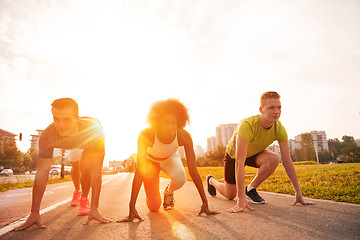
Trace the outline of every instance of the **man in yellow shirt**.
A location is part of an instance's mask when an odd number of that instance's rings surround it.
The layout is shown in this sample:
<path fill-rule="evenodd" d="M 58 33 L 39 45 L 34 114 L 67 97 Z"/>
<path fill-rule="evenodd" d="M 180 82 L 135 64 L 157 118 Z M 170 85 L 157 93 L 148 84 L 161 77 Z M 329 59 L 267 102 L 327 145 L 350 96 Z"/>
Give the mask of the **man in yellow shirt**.
<path fill-rule="evenodd" d="M 232 137 L 227 146 L 224 162 L 225 179 L 225 183 L 220 183 L 210 175 L 207 176 L 208 191 L 212 196 L 216 195 L 217 190 L 225 197 L 231 200 L 238 196 L 236 205 L 228 210 L 231 212 L 239 212 L 247 210 L 253 210 L 246 201 L 246 197 L 250 198 L 253 203 L 261 204 L 266 203 L 264 199 L 260 197 L 255 189 L 272 174 L 278 165 L 279 161 L 278 156 L 270 150 L 266 149 L 273 141 L 277 140 L 279 144 L 280 148 L 283 165 L 295 191 L 295 199 L 293 205 L 298 203 L 306 205 L 314 203 L 304 199 L 301 192 L 294 166 L 289 153 L 288 137 L 285 129 L 279 120 L 281 109 L 280 94 L 271 91 L 262 94 L 259 108 L 261 115 L 253 116 L 243 120 L 239 125 L 237 130 Z M 259 169 L 256 176 L 249 185 L 245 188 L 245 165 L 251 166 Z"/>

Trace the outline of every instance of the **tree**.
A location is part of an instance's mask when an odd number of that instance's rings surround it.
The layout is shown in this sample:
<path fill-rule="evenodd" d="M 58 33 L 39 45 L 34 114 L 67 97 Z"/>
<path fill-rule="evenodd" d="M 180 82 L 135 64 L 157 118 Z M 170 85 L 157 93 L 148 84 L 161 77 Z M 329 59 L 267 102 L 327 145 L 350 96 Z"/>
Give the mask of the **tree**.
<path fill-rule="evenodd" d="M 341 149 L 342 154 L 348 157 L 349 161 L 351 162 L 355 161 L 355 158 L 357 161 L 359 157 L 360 159 L 360 149 L 355 142 L 350 142 L 347 146 Z"/>
<path fill-rule="evenodd" d="M 226 146 L 217 146 L 213 151 L 209 152 L 206 153 L 206 159 L 208 159 L 218 163 L 218 165 L 222 166 L 222 164 L 226 149 Z"/>
<path fill-rule="evenodd" d="M 301 135 L 301 145 L 303 153 L 303 160 L 306 161 L 314 161 L 316 156 L 316 155 L 313 142 L 313 138 L 311 134 L 309 133 L 304 133 L 302 134 Z"/>
<path fill-rule="evenodd" d="M 303 151 L 300 149 L 294 149 L 292 155 L 293 162 L 294 161 L 303 161 Z"/>
<path fill-rule="evenodd" d="M 34 148 L 30 148 L 28 151 L 29 154 L 32 160 L 31 169 L 35 170 L 36 168 L 37 170 L 37 164 L 38 154 L 38 150 Z"/>
<path fill-rule="evenodd" d="M 319 152 L 318 154 L 319 162 L 322 163 L 328 163 L 332 161 L 332 157 L 329 151 L 322 151 L 324 152 Z"/>
<path fill-rule="evenodd" d="M 334 159 L 336 159 L 339 155 L 343 154 L 341 152 L 341 149 L 345 147 L 346 144 L 343 142 L 342 142 L 337 138 L 333 139 L 329 139 L 328 142 L 329 150 L 330 154 L 332 153 Z M 346 135 L 346 138 L 345 137 L 345 135 L 342 139 L 347 139 L 348 139 Z"/>
<path fill-rule="evenodd" d="M 33 161 L 30 154 L 28 153 L 30 152 L 28 152 L 24 154 L 23 157 L 23 164 L 22 164 L 24 168 L 24 170 L 31 170 Z"/>
<path fill-rule="evenodd" d="M 342 142 L 338 139 L 337 138 L 328 140 L 329 150 L 330 154 L 334 157 L 331 159 L 335 159 L 339 156 L 342 155 L 346 156 L 349 161 L 360 161 L 360 149 L 357 145 L 355 141 L 354 137 L 345 135 L 342 138 Z"/>
<path fill-rule="evenodd" d="M 18 149 L 15 143 L 15 142 L 6 146 L 1 154 L 0 159 L 0 165 L 5 167 L 6 168 L 13 168 L 20 167 L 22 163 L 23 160 L 21 152 Z"/>
<path fill-rule="evenodd" d="M 353 136 L 350 136 L 344 135 L 342 138 L 344 144 L 347 145 L 352 144 L 350 143 L 355 143 L 355 140 Z"/>

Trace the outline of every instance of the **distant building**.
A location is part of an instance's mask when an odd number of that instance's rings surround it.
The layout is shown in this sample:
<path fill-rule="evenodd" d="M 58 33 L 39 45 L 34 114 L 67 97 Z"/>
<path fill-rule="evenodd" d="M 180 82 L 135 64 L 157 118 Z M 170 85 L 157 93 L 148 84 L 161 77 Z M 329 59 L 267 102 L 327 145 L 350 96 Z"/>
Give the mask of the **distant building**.
<path fill-rule="evenodd" d="M 316 152 L 317 153 L 329 150 L 327 138 L 325 131 L 311 131 L 310 134 L 312 135 L 313 139 L 314 148 Z M 293 154 L 293 151 L 296 149 L 301 149 L 301 134 L 300 134 L 295 137 L 295 140 L 291 139 L 289 141 L 289 146 L 290 154 Z"/>
<path fill-rule="evenodd" d="M 203 148 L 199 145 L 196 145 L 195 152 L 196 157 L 201 157 L 205 156 L 205 152 Z"/>
<path fill-rule="evenodd" d="M 268 149 L 277 154 L 277 155 L 279 159 L 280 164 L 282 161 L 280 149 L 278 145 L 276 144 L 272 144 L 274 145 L 270 145 L 268 148 Z"/>
<path fill-rule="evenodd" d="M 31 142 L 31 146 L 30 147 L 38 150 L 39 148 L 39 140 L 40 136 L 43 131 L 44 130 L 35 130 L 39 133 L 36 135 L 31 135 L 31 138 L 33 138 L 29 141 Z"/>
<path fill-rule="evenodd" d="M 360 145 L 360 139 L 356 139 L 355 142 L 356 142 L 359 147 Z"/>
<path fill-rule="evenodd" d="M 318 152 L 328 151 L 329 149 L 327 138 L 325 131 L 312 131 L 310 132 L 313 138 L 314 146 L 315 150 Z"/>
<path fill-rule="evenodd" d="M 121 161 L 117 161 L 113 160 L 115 161 L 109 161 L 109 168 L 111 168 L 116 171 L 121 171 L 123 167 L 123 162 Z"/>
<path fill-rule="evenodd" d="M 15 138 L 17 135 L 10 132 L 6 131 L 2 129 L 0 129 L 0 152 L 3 152 L 3 149 L 7 146 L 15 143 Z"/>
<path fill-rule="evenodd" d="M 213 137 L 208 138 L 207 141 L 207 147 L 206 152 L 211 152 L 215 150 L 217 146 L 217 141 L 216 137 L 213 136 Z"/>
<path fill-rule="evenodd" d="M 223 124 L 219 126 L 216 129 L 217 146 L 226 146 L 231 138 L 234 132 L 236 131 L 238 124 Z"/>
<path fill-rule="evenodd" d="M 212 152 L 213 151 L 218 147 L 226 146 L 233 135 L 237 128 L 238 124 L 222 124 L 217 127 L 216 128 L 216 135 L 215 137 L 211 137 L 207 139 L 207 147 L 206 151 L 208 152 Z"/>
<path fill-rule="evenodd" d="M 295 149 L 301 149 L 301 139 L 300 141 L 296 139 L 295 140 L 291 139 L 290 138 L 288 142 L 289 144 L 289 150 L 291 154 Z"/>

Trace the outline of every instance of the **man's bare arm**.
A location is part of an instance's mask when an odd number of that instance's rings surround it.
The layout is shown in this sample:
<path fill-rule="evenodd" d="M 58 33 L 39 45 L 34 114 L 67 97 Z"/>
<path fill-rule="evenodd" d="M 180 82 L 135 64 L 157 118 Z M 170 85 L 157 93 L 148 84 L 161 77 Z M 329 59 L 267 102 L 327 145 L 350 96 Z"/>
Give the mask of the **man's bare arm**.
<path fill-rule="evenodd" d="M 246 200 L 245 193 L 245 168 L 244 166 L 246 158 L 247 150 L 247 144 L 243 138 L 238 135 L 236 141 L 236 149 L 235 170 L 236 185 L 237 191 L 237 198 L 238 196 L 237 204 L 233 207 L 228 210 L 228 211 L 232 213 L 241 212 L 247 210 L 254 210 L 248 204 Z"/>
<path fill-rule="evenodd" d="M 291 158 L 289 150 L 289 146 L 287 141 L 283 142 L 279 142 L 280 149 L 282 160 L 283 165 L 288 176 L 292 184 L 295 191 L 295 196 L 296 196 L 295 200 L 292 204 L 292 205 L 296 205 L 298 203 L 305 205 L 314 204 L 313 202 L 309 201 L 303 199 L 302 192 L 301 192 L 297 176 L 294 165 Z"/>
<path fill-rule="evenodd" d="M 36 173 L 35 178 L 33 189 L 32 200 L 31 213 L 26 222 L 17 228 L 13 229 L 16 231 L 24 230 L 28 228 L 34 224 L 36 224 L 40 227 L 42 228 L 46 227 L 42 224 L 40 214 L 40 207 L 41 203 L 46 187 L 49 175 L 49 173 L 51 166 L 51 158 L 38 158 L 38 168 Z"/>

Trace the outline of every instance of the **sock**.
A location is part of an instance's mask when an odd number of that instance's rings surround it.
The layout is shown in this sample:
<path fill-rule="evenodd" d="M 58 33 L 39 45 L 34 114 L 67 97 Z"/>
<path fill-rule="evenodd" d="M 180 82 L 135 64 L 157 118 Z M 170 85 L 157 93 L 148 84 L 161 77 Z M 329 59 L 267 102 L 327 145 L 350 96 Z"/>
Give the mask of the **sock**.
<path fill-rule="evenodd" d="M 214 185 L 212 184 L 211 183 L 211 179 L 213 178 L 212 176 L 209 180 L 209 184 L 212 186 Z"/>
<path fill-rule="evenodd" d="M 252 190 L 252 189 L 256 189 L 250 185 L 249 186 L 248 184 L 247 189 L 248 192 Z"/>

